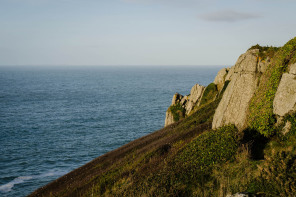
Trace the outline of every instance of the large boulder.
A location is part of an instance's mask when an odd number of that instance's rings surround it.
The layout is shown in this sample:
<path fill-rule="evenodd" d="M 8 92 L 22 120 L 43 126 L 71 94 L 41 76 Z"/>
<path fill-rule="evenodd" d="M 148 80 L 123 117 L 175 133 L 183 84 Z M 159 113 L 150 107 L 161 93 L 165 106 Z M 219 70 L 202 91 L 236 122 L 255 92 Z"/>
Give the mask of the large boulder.
<path fill-rule="evenodd" d="M 296 112 L 296 64 L 290 65 L 290 69 L 289 73 L 285 73 L 283 74 L 273 102 L 273 113 L 277 115 L 282 117 L 289 113 L 293 113 Z"/>
<path fill-rule="evenodd" d="M 247 126 L 247 117 L 249 106 L 250 101 L 254 94 L 258 86 L 258 81 L 261 74 L 258 63 L 258 49 L 249 50 L 240 56 L 237 61 L 234 67 L 230 69 L 232 73 L 230 82 L 227 87 L 219 104 L 214 115 L 213 120 L 212 127 L 213 129 L 229 124 L 235 124 L 238 129 L 241 130 L 245 129 Z"/>

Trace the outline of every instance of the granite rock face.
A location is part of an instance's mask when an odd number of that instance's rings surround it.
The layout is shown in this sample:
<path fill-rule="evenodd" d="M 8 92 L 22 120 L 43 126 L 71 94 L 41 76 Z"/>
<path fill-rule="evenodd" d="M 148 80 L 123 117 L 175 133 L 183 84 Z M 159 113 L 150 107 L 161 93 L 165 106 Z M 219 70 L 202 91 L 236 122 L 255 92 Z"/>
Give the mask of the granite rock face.
<path fill-rule="evenodd" d="M 232 72 L 231 76 L 226 76 L 226 79 L 231 79 L 218 106 L 214 115 L 212 126 L 213 129 L 229 124 L 235 124 L 238 129 L 241 130 L 245 129 L 247 126 L 247 118 L 249 105 L 250 101 L 254 94 L 258 86 L 258 81 L 261 74 L 259 67 L 258 60 L 258 48 L 253 50 L 249 50 L 245 53 L 240 56 L 237 61 L 234 67 L 229 70 L 229 73 Z"/>
<path fill-rule="evenodd" d="M 225 78 L 225 81 L 231 81 L 232 77 L 234 73 L 234 66 L 232 67 L 229 69 L 228 68 L 228 72 Z"/>
<path fill-rule="evenodd" d="M 199 84 L 195 84 L 192 88 L 190 92 L 190 95 L 186 98 L 188 99 L 186 105 L 185 103 L 186 115 L 187 115 L 191 112 L 196 105 L 198 106 L 199 103 L 201 99 L 203 92 L 205 88 L 204 86 L 200 86 Z"/>
<path fill-rule="evenodd" d="M 290 65 L 290 69 L 289 73 L 285 73 L 283 74 L 273 102 L 273 113 L 277 115 L 282 117 L 289 113 L 293 113 L 296 112 L 296 64 Z"/>
<path fill-rule="evenodd" d="M 215 78 L 214 82 L 213 83 L 217 85 L 217 87 L 218 91 L 222 90 L 223 87 L 225 82 L 225 79 L 228 73 L 228 69 L 226 68 L 224 68 L 220 70 Z"/>
<path fill-rule="evenodd" d="M 252 49 L 254 50 L 249 50 L 245 53 L 240 56 L 237 61 L 234 67 L 234 73 L 252 73 L 257 71 L 258 69 L 258 62 L 257 62 L 259 57 L 258 56 L 259 50 L 257 49 Z"/>
<path fill-rule="evenodd" d="M 289 73 L 292 74 L 296 75 L 296 63 L 292 65 L 291 64 Z"/>
<path fill-rule="evenodd" d="M 169 110 L 166 111 L 165 126 L 171 125 L 170 124 L 174 123 L 174 120 L 172 112 Z"/>

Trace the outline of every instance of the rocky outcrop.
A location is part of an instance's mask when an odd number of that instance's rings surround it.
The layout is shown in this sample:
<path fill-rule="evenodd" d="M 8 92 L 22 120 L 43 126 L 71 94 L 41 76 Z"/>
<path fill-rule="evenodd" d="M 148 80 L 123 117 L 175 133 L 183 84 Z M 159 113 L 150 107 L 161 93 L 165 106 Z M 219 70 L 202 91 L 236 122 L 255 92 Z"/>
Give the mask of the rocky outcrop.
<path fill-rule="evenodd" d="M 172 101 L 171 105 L 176 105 L 174 104 L 180 103 L 183 98 L 183 95 L 179 94 L 180 93 L 175 93 L 172 99 Z"/>
<path fill-rule="evenodd" d="M 214 82 L 212 83 L 216 84 L 218 90 L 220 93 L 220 89 L 221 91 L 225 83 L 225 79 L 228 73 L 229 68 L 228 70 L 228 68 L 224 68 L 220 70 L 215 78 Z"/>
<path fill-rule="evenodd" d="M 273 102 L 273 113 L 277 115 L 282 117 L 289 113 L 293 113 L 296 112 L 296 64 L 290 65 L 290 69 L 289 73 L 285 73 L 283 74 Z"/>
<path fill-rule="evenodd" d="M 230 68 L 224 68 L 220 70 L 215 78 L 214 82 L 219 92 L 222 90 L 226 81 L 230 81 L 216 110 L 213 120 L 212 128 L 214 129 L 229 124 L 235 124 L 238 129 L 243 131 L 247 126 L 247 118 L 250 101 L 258 87 L 259 82 L 259 78 L 266 70 L 270 61 L 269 57 L 261 61 L 258 55 L 259 51 L 258 49 L 248 50 L 248 51 L 240 56 L 234 66 Z M 205 89 L 203 86 L 196 84 L 191 90 L 190 95 L 184 96 L 177 94 L 174 95 L 171 106 L 178 105 L 182 106 L 185 110 L 186 117 L 188 116 L 195 106 L 199 106 L 201 100 Z M 174 122 L 173 115 L 168 108 L 166 115 L 165 127 L 166 126 Z M 296 73 L 296 69 L 291 67 L 291 70 Z"/>
<path fill-rule="evenodd" d="M 205 87 L 198 85 L 200 84 L 195 84 L 192 88 L 190 92 L 190 94 L 187 98 L 187 101 L 185 105 L 186 115 L 190 115 L 189 114 L 193 109 L 196 105 L 197 107 L 201 99 L 203 92 L 205 88 Z"/>
<path fill-rule="evenodd" d="M 186 99 L 184 99 L 184 96 L 178 93 L 175 93 L 172 99 L 171 106 L 175 106 L 176 105 L 181 104 L 181 106 L 184 106 L 180 103 L 185 103 L 186 101 Z M 165 126 L 169 125 L 175 122 L 174 118 L 174 114 L 173 113 L 170 109 L 169 107 L 167 111 L 166 110 Z M 186 95 L 185 97 L 187 97 Z"/>
<path fill-rule="evenodd" d="M 238 129 L 241 130 L 245 129 L 247 126 L 247 117 L 249 105 L 250 101 L 254 94 L 258 86 L 258 80 L 264 69 L 261 69 L 262 65 L 258 64 L 258 49 L 248 50 L 248 51 L 240 56 L 235 65 L 235 66 L 230 69 L 225 79 L 231 80 L 226 89 L 222 98 L 214 115 L 212 126 L 213 129 L 229 124 L 235 124 Z"/>
<path fill-rule="evenodd" d="M 239 57 L 235 65 L 230 68 L 224 68 L 219 71 L 212 85 L 214 85 L 216 89 L 216 96 L 220 94 L 221 90 L 223 90 L 223 96 L 216 110 L 213 118 L 212 127 L 214 129 L 229 124 L 234 124 L 240 131 L 248 127 L 248 119 L 250 103 L 251 100 L 258 88 L 260 82 L 260 78 L 266 71 L 272 60 L 267 56 L 258 56 L 266 53 L 265 51 L 261 52 L 257 49 L 250 49 Z M 290 66 L 290 72 L 283 75 L 283 77 L 274 102 L 274 113 L 279 116 L 283 116 L 290 112 L 296 112 L 296 78 L 296 64 Z M 197 84 L 192 89 L 190 95 L 184 96 L 178 94 L 174 95 L 172 105 L 180 104 L 184 108 L 186 116 L 190 115 L 195 106 L 198 106 L 205 103 L 207 92 L 204 87 Z M 171 114 L 167 112 L 166 119 L 166 125 L 173 123 L 174 121 Z M 212 95 L 208 96 L 215 99 L 216 97 Z M 223 86 L 227 87 L 225 91 L 224 92 Z M 225 85 L 227 81 L 227 86 Z"/>
<path fill-rule="evenodd" d="M 166 111 L 165 126 L 172 124 L 173 122 L 174 124 L 174 118 L 172 113 L 169 109 Z"/>
<path fill-rule="evenodd" d="M 199 104 L 205 88 L 204 86 L 200 86 L 199 84 L 195 84 L 192 88 L 190 92 L 190 95 L 184 96 L 178 93 L 174 94 L 171 105 L 168 109 L 166 113 L 165 124 L 165 126 L 169 125 L 180 119 L 173 116 L 181 116 L 182 119 L 183 113 L 182 115 L 181 110 L 177 110 L 179 111 L 177 115 L 175 111 L 175 113 L 171 110 L 173 106 L 180 108 L 181 107 L 183 111 L 184 109 L 185 115 L 189 115 L 190 113 L 194 108 L 194 107 L 199 105 Z"/>

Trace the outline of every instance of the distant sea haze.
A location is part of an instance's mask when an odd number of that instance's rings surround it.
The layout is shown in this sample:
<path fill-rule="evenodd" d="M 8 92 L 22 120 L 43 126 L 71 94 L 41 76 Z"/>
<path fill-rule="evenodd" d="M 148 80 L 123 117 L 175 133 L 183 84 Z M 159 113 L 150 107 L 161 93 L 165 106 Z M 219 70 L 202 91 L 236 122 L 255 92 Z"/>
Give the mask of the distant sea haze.
<path fill-rule="evenodd" d="M 171 102 L 172 97 L 176 91 L 185 95 L 190 93 L 191 87 L 196 83 L 206 86 L 213 81 L 217 73 L 223 66 L 217 66 L 141 67 L 91 67 L 87 66 L 75 67 L 10 67 L 1 66 L 0 72 L 0 196 L 25 196 L 42 186 L 76 168 L 103 154 L 121 146 L 133 140 L 159 129 L 164 126 L 165 113 Z"/>

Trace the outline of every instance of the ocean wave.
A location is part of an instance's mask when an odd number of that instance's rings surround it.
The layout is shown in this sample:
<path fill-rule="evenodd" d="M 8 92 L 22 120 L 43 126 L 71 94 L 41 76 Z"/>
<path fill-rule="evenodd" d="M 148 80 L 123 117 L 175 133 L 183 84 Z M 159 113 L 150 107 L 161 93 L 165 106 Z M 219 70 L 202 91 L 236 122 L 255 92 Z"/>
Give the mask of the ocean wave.
<path fill-rule="evenodd" d="M 55 170 L 57 171 L 50 171 L 39 175 L 25 176 L 21 176 L 16 178 L 9 182 L 5 184 L 0 186 L 0 192 L 5 193 L 12 191 L 12 188 L 17 184 L 21 184 L 25 182 L 26 181 L 33 179 L 41 179 L 46 177 L 57 176 L 61 176 L 67 172 L 65 171 Z"/>
<path fill-rule="evenodd" d="M 24 182 L 27 180 L 29 180 L 33 178 L 32 176 L 22 176 L 15 178 L 15 179 L 8 183 L 1 186 L 0 187 L 0 191 L 6 193 L 6 192 L 10 192 L 14 186 L 14 185 L 23 183 Z"/>

